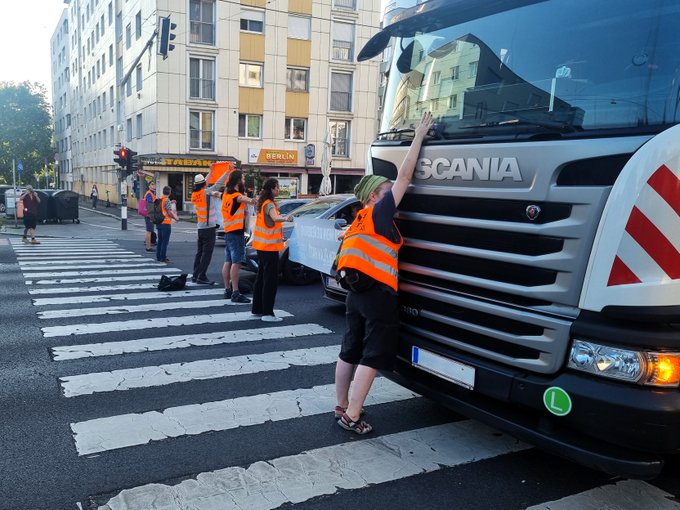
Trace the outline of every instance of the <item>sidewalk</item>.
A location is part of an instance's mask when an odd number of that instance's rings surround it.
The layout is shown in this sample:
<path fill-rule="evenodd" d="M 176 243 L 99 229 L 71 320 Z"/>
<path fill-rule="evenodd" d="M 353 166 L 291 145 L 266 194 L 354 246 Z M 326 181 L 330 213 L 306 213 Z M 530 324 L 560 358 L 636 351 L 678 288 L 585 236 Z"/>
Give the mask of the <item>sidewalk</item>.
<path fill-rule="evenodd" d="M 65 221 L 61 223 L 49 222 L 38 224 L 36 231 L 36 238 L 85 238 L 131 240 L 143 239 L 145 228 L 144 218 L 134 209 L 128 209 L 127 230 L 121 230 L 120 206 L 112 206 L 108 208 L 100 203 L 96 209 L 84 204 L 79 205 L 79 223 Z M 181 214 L 179 223 L 172 226 L 173 241 L 184 241 L 195 240 L 196 234 L 196 227 L 189 214 Z M 0 236 L 22 236 L 24 227 L 21 219 L 16 220 L 12 217 L 6 217 L 4 227 L 0 227 Z"/>

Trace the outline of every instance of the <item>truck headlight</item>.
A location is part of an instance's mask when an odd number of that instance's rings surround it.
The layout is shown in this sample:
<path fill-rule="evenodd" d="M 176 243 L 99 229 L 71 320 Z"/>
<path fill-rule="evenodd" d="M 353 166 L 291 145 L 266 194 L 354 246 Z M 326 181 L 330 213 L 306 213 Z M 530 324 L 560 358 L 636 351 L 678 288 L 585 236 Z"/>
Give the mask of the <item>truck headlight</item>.
<path fill-rule="evenodd" d="M 573 340 L 568 363 L 568 367 L 577 370 L 586 372 L 594 375 L 645 385 L 664 387 L 678 387 L 680 383 L 680 353 L 666 353 L 632 350 L 617 348 L 577 339 Z"/>

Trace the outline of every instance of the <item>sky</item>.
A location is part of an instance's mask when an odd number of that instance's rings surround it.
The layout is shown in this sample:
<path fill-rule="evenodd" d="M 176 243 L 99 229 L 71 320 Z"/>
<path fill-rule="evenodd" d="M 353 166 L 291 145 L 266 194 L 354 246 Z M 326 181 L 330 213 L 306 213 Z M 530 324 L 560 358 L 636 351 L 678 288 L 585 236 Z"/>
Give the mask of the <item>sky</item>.
<path fill-rule="evenodd" d="M 48 90 L 48 99 L 51 98 L 51 69 L 50 40 L 63 11 L 66 6 L 62 0 L 3 0 L 0 21 L 0 81 L 22 82 L 27 80 L 42 82 Z"/>

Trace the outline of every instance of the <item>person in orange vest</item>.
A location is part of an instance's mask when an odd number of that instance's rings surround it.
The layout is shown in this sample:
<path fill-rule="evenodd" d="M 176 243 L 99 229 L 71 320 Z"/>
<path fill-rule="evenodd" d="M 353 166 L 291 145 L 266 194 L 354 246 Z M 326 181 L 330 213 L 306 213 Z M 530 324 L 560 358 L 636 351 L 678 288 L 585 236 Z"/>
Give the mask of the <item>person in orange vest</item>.
<path fill-rule="evenodd" d="M 341 285 L 348 290 L 346 301 L 346 328 L 335 370 L 335 380 L 337 404 L 335 414 L 338 426 L 361 435 L 371 432 L 373 427 L 361 418 L 364 403 L 378 370 L 391 370 L 396 355 L 398 338 L 398 251 L 404 241 L 392 218 L 411 181 L 423 140 L 432 126 L 432 116 L 428 111 L 416 127 L 411 145 L 400 167 L 394 184 L 384 176 L 365 175 L 354 189 L 354 193 L 363 205 L 343 238 L 337 259 L 337 272 Z"/>
<path fill-rule="evenodd" d="M 225 260 L 222 270 L 222 274 L 225 288 L 223 297 L 235 303 L 250 303 L 251 301 L 239 292 L 239 275 L 241 266 L 245 259 L 245 234 L 246 204 L 253 204 L 257 202 L 254 198 L 250 198 L 244 194 L 245 188 L 244 176 L 242 170 L 233 170 L 229 176 L 225 190 L 222 196 L 222 210 L 223 226 L 225 234 Z"/>
<path fill-rule="evenodd" d="M 274 200 L 279 193 L 279 184 L 277 179 L 270 178 L 265 181 L 256 206 L 257 214 L 255 226 L 253 230 L 253 248 L 257 249 L 258 263 L 258 269 L 253 289 L 252 314 L 258 316 L 265 322 L 278 322 L 283 319 L 274 315 L 274 303 L 277 290 L 279 269 L 279 252 L 284 249 L 283 231 L 281 223 L 292 220 L 290 216 L 281 216 Z"/>
<path fill-rule="evenodd" d="M 162 190 L 161 204 L 161 208 L 164 218 L 163 222 L 157 226 L 158 237 L 156 251 L 156 257 L 158 262 L 173 263 L 167 256 L 167 250 L 171 233 L 171 226 L 173 221 L 179 221 L 175 208 L 174 201 L 169 200 L 172 190 L 169 186 L 164 186 Z"/>
<path fill-rule="evenodd" d="M 215 282 L 208 279 L 207 271 L 211 261 L 215 245 L 216 231 L 218 224 L 215 203 L 214 199 L 220 197 L 219 189 L 227 179 L 226 173 L 211 186 L 207 186 L 207 179 L 201 173 L 194 176 L 194 190 L 191 196 L 191 200 L 195 208 L 197 220 L 197 250 L 194 260 L 192 282 L 212 286 Z"/>

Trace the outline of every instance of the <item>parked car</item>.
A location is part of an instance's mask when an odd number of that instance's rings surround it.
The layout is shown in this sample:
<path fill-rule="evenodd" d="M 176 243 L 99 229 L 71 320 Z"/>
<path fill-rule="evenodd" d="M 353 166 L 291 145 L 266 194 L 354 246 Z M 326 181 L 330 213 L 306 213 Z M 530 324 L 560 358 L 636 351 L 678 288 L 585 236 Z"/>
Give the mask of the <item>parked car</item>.
<path fill-rule="evenodd" d="M 299 207 L 308 203 L 315 199 L 309 198 L 292 198 L 288 199 L 277 200 L 277 204 L 279 211 L 281 215 L 286 215 L 290 213 Z"/>
<path fill-rule="evenodd" d="M 294 218 L 305 216 L 318 219 L 328 219 L 343 220 L 345 225 L 352 221 L 352 206 L 359 203 L 355 196 L 351 194 L 338 194 L 321 197 L 299 207 L 291 213 Z M 288 242 L 296 222 L 292 222 L 283 224 L 283 229 L 285 248 L 281 251 L 279 269 L 285 281 L 294 285 L 305 285 L 319 280 L 319 272 L 301 264 L 288 260 Z M 253 271 L 257 271 L 258 264 L 256 251 L 253 247 L 250 239 L 246 246 L 246 263 L 243 268 Z"/>

